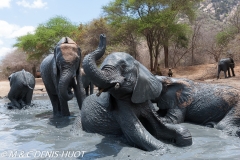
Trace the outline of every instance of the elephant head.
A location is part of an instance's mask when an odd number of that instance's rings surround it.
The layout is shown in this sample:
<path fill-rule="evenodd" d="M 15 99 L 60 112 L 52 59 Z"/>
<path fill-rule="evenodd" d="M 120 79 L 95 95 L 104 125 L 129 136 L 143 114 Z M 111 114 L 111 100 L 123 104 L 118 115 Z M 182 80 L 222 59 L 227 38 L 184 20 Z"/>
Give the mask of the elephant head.
<path fill-rule="evenodd" d="M 53 73 L 56 78 L 53 80 L 56 80 L 55 84 L 55 88 L 58 89 L 58 94 L 59 92 L 60 97 L 67 101 L 72 99 L 73 97 L 73 93 L 72 93 L 70 84 L 72 83 L 74 77 L 76 85 L 78 85 L 79 80 L 76 79 L 79 78 L 80 72 L 80 66 L 81 54 L 81 50 L 73 40 L 68 37 L 63 37 L 57 44 L 54 50 L 54 57 L 52 65 L 53 69 Z"/>
<path fill-rule="evenodd" d="M 158 97 L 160 95 L 162 88 L 162 84 L 149 72 L 147 68 L 134 59 L 131 55 L 123 52 L 115 52 L 106 57 L 101 65 L 99 70 L 97 67 L 95 61 L 102 57 L 105 51 L 106 45 L 106 38 L 103 34 L 100 37 L 100 43 L 98 49 L 85 57 L 83 63 L 83 67 L 85 72 L 90 78 L 93 83 L 99 88 L 101 94 L 102 91 L 109 91 L 113 97 L 119 99 L 123 99 L 130 98 L 133 103 L 141 103 L 154 97 Z"/>
<path fill-rule="evenodd" d="M 145 67 L 130 55 L 122 52 L 114 52 L 107 56 L 99 68 L 97 66 L 95 61 L 102 57 L 105 51 L 106 45 L 106 37 L 102 34 L 100 37 L 100 42 L 98 48 L 93 52 L 84 57 L 83 64 L 83 68 L 86 74 L 90 79 L 99 89 L 99 95 L 103 92 L 109 92 L 112 98 L 111 101 L 112 105 L 109 107 L 115 107 L 113 108 L 114 115 L 129 141 L 135 141 L 131 143 L 136 143 L 136 141 L 143 141 L 151 142 L 155 141 L 154 138 L 150 138 L 152 133 L 155 137 L 165 139 L 174 139 L 177 145 L 182 146 L 189 145 L 192 143 L 190 134 L 187 129 L 178 126 L 163 124 L 150 101 L 150 100 L 159 96 L 162 90 L 162 85 L 158 79 Z M 143 131 L 137 127 L 134 131 L 138 130 L 136 134 L 129 133 L 130 131 L 126 131 L 125 126 L 127 124 L 132 124 L 129 126 L 141 126 L 140 128 L 146 127 L 151 134 L 146 134 L 145 130 Z M 144 117 L 144 122 L 140 123 L 142 117 Z M 130 118 L 125 114 L 132 115 Z M 136 144 L 139 146 L 145 146 L 141 144 Z M 135 135 L 140 135 L 137 139 Z"/>

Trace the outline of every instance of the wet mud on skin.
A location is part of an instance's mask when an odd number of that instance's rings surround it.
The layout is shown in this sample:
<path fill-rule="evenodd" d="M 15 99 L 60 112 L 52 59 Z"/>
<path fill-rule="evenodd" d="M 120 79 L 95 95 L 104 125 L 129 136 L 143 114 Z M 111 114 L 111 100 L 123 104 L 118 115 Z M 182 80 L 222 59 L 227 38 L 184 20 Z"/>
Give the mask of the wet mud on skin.
<path fill-rule="evenodd" d="M 188 147 L 180 148 L 167 144 L 168 150 L 164 153 L 160 151 L 147 152 L 127 145 L 122 137 L 105 136 L 97 134 L 84 132 L 80 129 L 76 132 L 72 132 L 74 121 L 80 112 L 75 99 L 69 101 L 69 108 L 71 113 L 71 117 L 59 118 L 52 118 L 52 107 L 48 96 L 44 95 L 34 95 L 33 102 L 32 100 L 33 105 L 21 110 L 16 109 L 12 110 L 7 109 L 5 104 L 9 102 L 7 98 L 0 99 L 0 154 L 6 151 L 8 153 L 11 151 L 26 151 L 24 152 L 35 151 L 85 151 L 83 157 L 80 156 L 76 158 L 72 157 L 67 159 L 81 159 L 85 160 L 94 159 L 109 160 L 113 159 L 136 160 L 146 159 L 157 160 L 161 159 L 162 160 L 187 160 L 198 159 L 196 160 L 209 159 L 213 160 L 217 159 L 236 160 L 240 158 L 240 138 L 226 135 L 224 132 L 214 129 L 192 124 L 183 123 L 191 132 L 193 139 L 193 145 Z M 34 159 L 32 154 L 32 157 L 26 157 L 23 159 Z M 0 159 L 16 159 L 20 158 L 7 158 L 5 157 Z M 56 159 L 66 159 L 66 158 L 57 157 Z M 44 157 L 43 159 L 52 159 Z"/>

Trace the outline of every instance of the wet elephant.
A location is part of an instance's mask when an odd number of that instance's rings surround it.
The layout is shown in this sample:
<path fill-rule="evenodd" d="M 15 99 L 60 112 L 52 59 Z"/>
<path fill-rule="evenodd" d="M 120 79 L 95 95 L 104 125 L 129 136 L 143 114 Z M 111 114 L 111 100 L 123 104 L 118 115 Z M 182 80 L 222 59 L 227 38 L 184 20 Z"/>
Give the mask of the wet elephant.
<path fill-rule="evenodd" d="M 179 146 L 187 146 L 192 144 L 192 140 L 190 132 L 182 126 L 163 123 L 157 114 L 153 105 L 150 100 L 152 97 L 156 97 L 160 95 L 162 88 L 161 83 L 140 63 L 127 53 L 119 52 L 112 53 L 105 58 L 99 69 L 96 65 L 96 61 L 102 57 L 105 51 L 106 45 L 106 37 L 103 35 L 100 36 L 100 43 L 98 49 L 86 56 L 83 61 L 83 67 L 86 74 L 90 79 L 99 89 L 99 93 L 90 95 L 84 100 L 81 112 L 81 122 L 83 130 L 94 133 L 120 135 L 124 135 L 130 145 L 149 151 L 160 149 L 165 149 L 164 144 L 161 140 L 170 140 Z"/>
<path fill-rule="evenodd" d="M 86 96 L 88 96 L 92 94 L 93 94 L 94 88 L 94 84 L 90 81 L 89 77 L 85 74 L 84 70 L 81 68 L 81 72 L 82 78 L 83 87 L 85 90 Z"/>
<path fill-rule="evenodd" d="M 59 41 L 54 50 L 54 54 L 48 55 L 42 62 L 40 67 L 41 73 L 42 78 L 53 107 L 53 116 L 69 116 L 70 114 L 67 102 L 73 98 L 73 94 L 72 89 L 74 90 L 74 93 L 78 103 L 80 109 L 85 96 L 85 94 L 83 89 L 80 71 L 81 54 L 81 50 L 73 40 L 68 37 L 64 37 Z"/>
<path fill-rule="evenodd" d="M 216 128 L 222 130 L 226 131 L 228 134 L 233 135 L 240 136 L 240 91 L 230 86 L 223 85 L 217 84 L 208 84 L 196 82 L 188 79 L 174 78 L 167 77 L 163 76 L 156 76 L 162 84 L 163 88 L 161 95 L 152 102 L 156 102 L 159 108 L 159 115 L 163 116 L 165 122 L 174 124 L 178 124 L 184 122 L 189 122 Z"/>
<path fill-rule="evenodd" d="M 219 75 L 222 70 L 224 73 L 225 78 L 227 78 L 227 76 L 226 72 L 228 72 L 228 77 L 231 77 L 230 72 L 230 68 L 232 72 L 232 76 L 235 76 L 234 70 L 235 64 L 232 58 L 224 58 L 226 59 L 221 59 L 218 64 L 218 72 L 217 79 L 219 79 Z"/>
<path fill-rule="evenodd" d="M 20 109 L 24 107 L 26 105 L 30 105 L 31 103 L 33 92 L 35 85 L 35 79 L 33 75 L 23 69 L 22 71 L 19 71 L 11 74 L 8 78 L 10 82 L 10 90 L 8 94 L 8 99 L 12 102 L 7 106 L 10 108 L 16 108 Z"/>

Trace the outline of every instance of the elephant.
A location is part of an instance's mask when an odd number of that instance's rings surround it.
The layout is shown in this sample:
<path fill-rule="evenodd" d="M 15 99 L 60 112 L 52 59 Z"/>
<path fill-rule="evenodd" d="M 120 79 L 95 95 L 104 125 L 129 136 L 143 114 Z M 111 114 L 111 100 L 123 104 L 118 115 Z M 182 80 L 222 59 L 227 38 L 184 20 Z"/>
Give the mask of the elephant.
<path fill-rule="evenodd" d="M 162 83 L 163 88 L 160 96 L 152 100 L 153 103 L 156 103 L 159 108 L 158 115 L 162 117 L 164 122 L 173 124 L 177 124 L 181 123 L 186 122 L 203 125 L 225 131 L 227 134 L 240 137 L 240 91 L 233 87 L 225 85 L 215 84 L 209 84 L 200 82 L 196 82 L 188 79 L 180 78 L 174 78 L 163 76 L 156 76 L 158 80 Z"/>
<path fill-rule="evenodd" d="M 21 109 L 26 105 L 30 105 L 32 100 L 33 92 L 35 85 L 35 79 L 33 75 L 23 69 L 23 70 L 13 73 L 8 77 L 8 79 L 10 82 L 10 90 L 8 94 L 8 98 L 11 102 L 8 104 L 8 108 L 13 109 L 11 108 L 16 108 Z"/>
<path fill-rule="evenodd" d="M 40 66 L 40 70 L 42 78 L 44 84 L 52 105 L 53 107 L 53 116 L 70 116 L 68 105 L 68 101 L 72 99 L 75 94 L 78 103 L 79 109 L 81 108 L 85 95 L 83 88 L 80 71 L 81 55 L 81 50 L 75 42 L 71 38 L 67 37 L 63 37 L 57 44 L 54 49 L 54 54 L 49 54 L 42 62 Z M 73 96 L 72 88 L 75 91 Z"/>
<path fill-rule="evenodd" d="M 94 88 L 94 84 L 93 84 L 85 73 L 83 69 L 81 67 L 81 73 L 82 79 L 83 87 L 85 90 L 86 96 L 88 96 L 92 94 L 93 94 Z"/>
<path fill-rule="evenodd" d="M 129 144 L 138 148 L 148 151 L 160 149 L 164 150 L 166 147 L 162 141 L 168 142 L 170 141 L 174 143 L 174 145 L 181 146 L 188 146 L 192 144 L 192 138 L 188 129 L 180 125 L 175 125 L 163 123 L 159 116 L 158 116 L 150 99 L 159 96 L 162 88 L 161 84 L 149 70 L 127 53 L 121 52 L 115 52 L 108 55 L 104 60 L 99 69 L 96 64 L 96 61 L 102 57 L 105 51 L 106 45 L 106 35 L 100 35 L 100 40 L 98 48 L 84 57 L 82 64 L 84 70 L 86 74 L 94 84 L 98 87 L 99 91 L 97 94 L 93 94 L 89 96 L 84 100 L 81 111 L 81 117 L 77 120 L 81 125 L 83 130 L 87 132 L 103 134 L 118 135 L 124 136 Z"/>
<path fill-rule="evenodd" d="M 230 68 L 232 72 L 232 76 L 235 76 L 234 70 L 235 64 L 232 58 L 223 58 L 225 59 L 221 59 L 218 64 L 218 72 L 217 79 L 219 79 L 219 75 L 221 71 L 223 71 L 226 79 L 227 77 L 226 73 L 228 70 L 228 77 L 231 77 L 230 72 Z"/>

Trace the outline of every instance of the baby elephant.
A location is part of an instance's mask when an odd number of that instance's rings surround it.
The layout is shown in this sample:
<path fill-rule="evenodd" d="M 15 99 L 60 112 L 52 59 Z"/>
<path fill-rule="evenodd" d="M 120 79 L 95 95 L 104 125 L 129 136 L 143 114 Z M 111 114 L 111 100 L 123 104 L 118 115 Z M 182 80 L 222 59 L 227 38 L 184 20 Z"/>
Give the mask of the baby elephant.
<path fill-rule="evenodd" d="M 33 75 L 23 69 L 22 71 L 19 71 L 11 74 L 8 78 L 10 82 L 10 90 L 8 94 L 8 98 L 12 102 L 8 104 L 8 108 L 10 109 L 12 108 L 16 108 L 20 109 L 24 107 L 26 105 L 30 105 L 31 103 L 33 92 L 35 85 L 35 79 Z"/>

